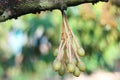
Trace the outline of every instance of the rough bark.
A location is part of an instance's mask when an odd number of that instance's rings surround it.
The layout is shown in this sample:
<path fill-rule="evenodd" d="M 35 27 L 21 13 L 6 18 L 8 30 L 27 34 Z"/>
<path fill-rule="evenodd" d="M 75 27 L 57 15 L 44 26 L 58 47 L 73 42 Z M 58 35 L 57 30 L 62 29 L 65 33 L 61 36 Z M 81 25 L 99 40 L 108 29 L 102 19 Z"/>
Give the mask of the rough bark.
<path fill-rule="evenodd" d="M 85 3 L 94 3 L 92 4 L 99 2 L 99 1 L 106 2 L 109 0 L 0 0 L 0 22 L 7 20 L 7 19 L 16 18 L 22 15 L 30 13 L 34 13 L 47 10 L 60 9 L 66 9 L 67 7 L 74 6 Z"/>

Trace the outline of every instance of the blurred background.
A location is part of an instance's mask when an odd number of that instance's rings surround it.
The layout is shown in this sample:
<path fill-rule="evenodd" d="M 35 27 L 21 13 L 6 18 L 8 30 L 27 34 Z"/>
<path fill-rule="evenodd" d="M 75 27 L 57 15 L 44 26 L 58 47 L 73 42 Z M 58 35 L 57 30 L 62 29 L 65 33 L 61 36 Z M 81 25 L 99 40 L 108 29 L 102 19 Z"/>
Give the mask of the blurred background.
<path fill-rule="evenodd" d="M 84 48 L 86 53 L 85 57 L 81 58 L 86 65 L 86 72 L 82 73 L 80 77 L 75 77 L 70 74 L 66 73 L 64 76 L 60 77 L 52 68 L 52 63 L 55 59 L 54 55 L 54 51 L 59 45 L 60 38 L 60 34 L 62 23 L 62 19 L 61 12 L 58 10 L 53 10 L 52 12 L 48 11 L 41 12 L 40 14 L 31 14 L 25 15 L 16 19 L 9 20 L 5 22 L 0 23 L 0 80 L 120 80 L 120 7 L 120 1 L 118 0 L 113 0 L 112 3 L 102 3 L 100 2 L 94 5 L 90 4 L 84 4 L 74 7 L 72 7 L 68 8 L 67 12 L 68 20 L 70 26 L 79 42 L 80 45 Z"/>

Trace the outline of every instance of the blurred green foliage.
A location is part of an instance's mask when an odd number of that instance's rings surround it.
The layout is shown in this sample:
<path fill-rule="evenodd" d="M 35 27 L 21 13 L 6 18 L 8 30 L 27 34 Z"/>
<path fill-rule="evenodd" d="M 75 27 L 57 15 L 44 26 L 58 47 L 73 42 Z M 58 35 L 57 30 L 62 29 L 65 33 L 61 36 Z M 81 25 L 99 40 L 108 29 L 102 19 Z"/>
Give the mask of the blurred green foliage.
<path fill-rule="evenodd" d="M 12 79 L 13 80 L 45 80 L 51 76 L 56 75 L 54 71 L 52 69 L 51 64 L 54 59 L 54 58 L 53 54 L 55 49 L 58 47 L 60 39 L 60 33 L 62 22 L 61 15 L 60 11 L 56 10 L 55 10 L 51 12 L 43 12 L 40 14 L 35 14 L 37 15 L 30 14 L 20 17 L 16 20 L 11 20 L 1 23 L 0 24 L 0 75 L 1 79 L 6 75 Z M 86 52 L 86 56 L 81 59 L 85 62 L 87 69 L 86 73 L 90 73 L 95 70 L 100 68 L 113 71 L 115 66 L 115 61 L 120 58 L 120 12 L 115 9 L 118 9 L 114 6 L 110 6 L 110 9 L 107 9 L 106 4 L 104 3 L 100 3 L 93 6 L 89 4 L 82 5 L 68 8 L 67 12 L 69 25 L 70 25 L 79 42 L 80 45 L 84 48 Z M 22 30 L 27 37 L 27 41 L 23 48 L 22 54 L 23 56 L 23 60 L 20 66 L 18 67 L 15 66 L 14 56 L 8 44 L 8 40 L 7 38 L 10 30 L 13 26 L 18 28 Z M 39 50 L 39 46 L 36 46 L 30 43 L 35 41 L 34 40 L 36 30 L 40 27 L 44 28 L 43 29 L 43 35 L 47 36 L 48 39 L 52 46 L 47 54 L 42 54 Z M 107 17 L 103 15 L 105 15 L 110 15 Z M 104 10 L 108 10 L 108 11 L 104 11 Z M 52 80 L 54 79 L 50 79 L 48 80 Z"/>

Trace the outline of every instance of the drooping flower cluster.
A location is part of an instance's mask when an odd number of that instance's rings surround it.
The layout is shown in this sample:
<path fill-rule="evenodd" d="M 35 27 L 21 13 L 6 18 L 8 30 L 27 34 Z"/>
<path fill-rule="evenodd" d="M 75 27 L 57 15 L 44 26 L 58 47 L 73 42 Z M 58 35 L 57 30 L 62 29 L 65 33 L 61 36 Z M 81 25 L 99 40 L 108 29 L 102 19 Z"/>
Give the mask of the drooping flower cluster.
<path fill-rule="evenodd" d="M 53 66 L 54 70 L 58 72 L 60 76 L 61 75 L 65 75 L 64 74 L 66 71 L 73 74 L 73 75 L 77 77 L 79 76 L 81 71 L 85 71 L 85 64 L 81 61 L 80 57 L 83 57 L 85 54 L 85 52 L 83 48 L 79 46 L 78 42 L 75 37 L 73 33 L 68 24 L 66 15 L 64 11 L 62 11 L 62 21 L 63 19 L 62 26 L 61 39 L 60 44 L 58 50 L 57 48 L 54 54 L 56 55 L 56 58 L 54 62 L 53 61 Z"/>

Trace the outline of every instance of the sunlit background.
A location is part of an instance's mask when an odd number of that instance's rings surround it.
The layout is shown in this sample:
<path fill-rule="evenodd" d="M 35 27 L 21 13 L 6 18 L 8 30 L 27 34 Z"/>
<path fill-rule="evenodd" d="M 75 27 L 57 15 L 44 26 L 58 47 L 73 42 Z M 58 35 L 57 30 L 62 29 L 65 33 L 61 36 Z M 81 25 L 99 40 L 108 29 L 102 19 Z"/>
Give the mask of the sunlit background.
<path fill-rule="evenodd" d="M 16 19 L 9 20 L 5 22 L 0 23 L 0 80 L 120 80 L 120 9 L 114 5 L 112 5 L 109 3 L 101 3 L 101 2 L 94 5 L 90 4 L 85 4 L 74 7 L 72 7 L 68 8 L 67 12 L 68 20 L 70 26 L 79 42 L 79 46 L 80 45 L 84 48 L 86 53 L 85 57 L 81 58 L 86 65 L 86 71 L 81 73 L 80 77 L 75 77 L 68 73 L 61 77 L 52 69 L 52 63 L 55 59 L 54 55 L 54 51 L 59 45 L 60 38 L 60 34 L 62 23 L 62 19 L 61 12 L 58 10 L 53 10 L 52 12 L 48 11 L 42 12 L 39 14 L 31 14 L 25 15 Z"/>

